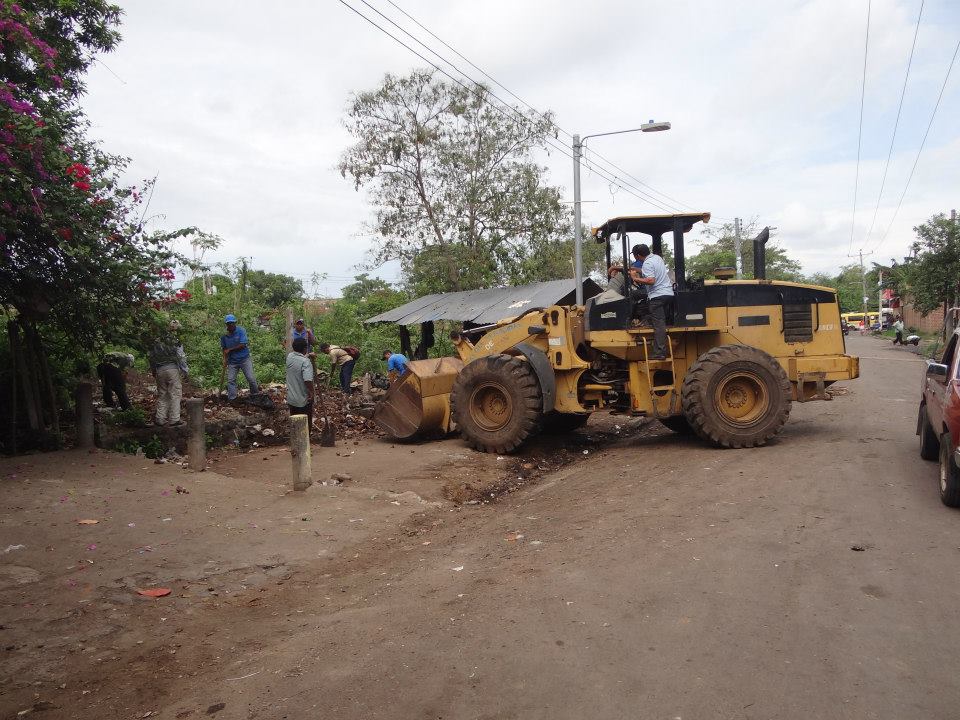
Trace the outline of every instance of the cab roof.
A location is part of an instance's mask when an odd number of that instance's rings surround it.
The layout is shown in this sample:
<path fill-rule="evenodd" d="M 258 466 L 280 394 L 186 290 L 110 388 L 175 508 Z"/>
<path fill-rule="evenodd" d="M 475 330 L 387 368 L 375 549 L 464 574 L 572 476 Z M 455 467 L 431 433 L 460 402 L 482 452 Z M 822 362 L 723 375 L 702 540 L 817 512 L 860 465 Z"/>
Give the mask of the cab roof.
<path fill-rule="evenodd" d="M 592 234 L 598 242 L 604 242 L 623 225 L 625 232 L 637 232 L 654 236 L 662 235 L 673 231 L 675 219 L 678 218 L 682 219 L 683 232 L 688 232 L 694 224 L 701 221 L 705 223 L 709 222 L 711 216 L 709 212 L 662 215 L 624 216 L 609 219 L 602 225 L 592 230 Z"/>

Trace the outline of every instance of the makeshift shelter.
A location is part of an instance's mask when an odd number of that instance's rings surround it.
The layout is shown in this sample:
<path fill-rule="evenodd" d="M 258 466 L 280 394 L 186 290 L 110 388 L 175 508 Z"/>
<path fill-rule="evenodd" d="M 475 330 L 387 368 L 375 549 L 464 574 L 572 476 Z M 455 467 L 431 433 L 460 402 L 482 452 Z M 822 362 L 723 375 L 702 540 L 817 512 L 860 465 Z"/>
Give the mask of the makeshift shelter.
<path fill-rule="evenodd" d="M 461 322 L 467 330 L 518 317 L 532 310 L 557 305 L 574 305 L 576 284 L 574 279 L 562 279 L 514 287 L 493 288 L 427 295 L 366 320 L 365 324 L 392 323 L 400 327 L 401 351 L 409 357 L 416 359 L 427 358 L 427 350 L 433 345 L 434 321 L 441 320 Z M 421 325 L 421 342 L 414 352 L 410 346 L 410 335 L 407 325 Z M 592 280 L 586 279 L 583 283 L 584 298 L 588 299 L 602 292 L 602 288 Z"/>

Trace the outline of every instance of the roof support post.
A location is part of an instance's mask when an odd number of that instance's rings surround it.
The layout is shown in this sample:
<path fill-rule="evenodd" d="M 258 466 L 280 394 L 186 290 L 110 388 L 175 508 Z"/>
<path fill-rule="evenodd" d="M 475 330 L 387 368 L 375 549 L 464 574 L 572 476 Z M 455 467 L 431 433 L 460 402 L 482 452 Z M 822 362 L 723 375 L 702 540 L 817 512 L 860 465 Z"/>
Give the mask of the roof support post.
<path fill-rule="evenodd" d="M 686 291 L 684 244 L 684 223 L 682 217 L 676 216 L 673 222 L 674 260 L 675 279 L 677 291 Z"/>

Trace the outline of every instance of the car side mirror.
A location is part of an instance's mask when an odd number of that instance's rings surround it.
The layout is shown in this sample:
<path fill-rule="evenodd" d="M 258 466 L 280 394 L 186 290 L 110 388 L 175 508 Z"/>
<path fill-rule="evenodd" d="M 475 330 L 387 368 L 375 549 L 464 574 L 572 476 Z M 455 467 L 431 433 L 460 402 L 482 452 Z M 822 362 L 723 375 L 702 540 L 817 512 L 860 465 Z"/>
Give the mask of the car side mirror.
<path fill-rule="evenodd" d="M 936 379 L 938 382 L 945 383 L 948 371 L 948 365 L 933 362 L 929 362 L 926 369 L 926 377 Z"/>

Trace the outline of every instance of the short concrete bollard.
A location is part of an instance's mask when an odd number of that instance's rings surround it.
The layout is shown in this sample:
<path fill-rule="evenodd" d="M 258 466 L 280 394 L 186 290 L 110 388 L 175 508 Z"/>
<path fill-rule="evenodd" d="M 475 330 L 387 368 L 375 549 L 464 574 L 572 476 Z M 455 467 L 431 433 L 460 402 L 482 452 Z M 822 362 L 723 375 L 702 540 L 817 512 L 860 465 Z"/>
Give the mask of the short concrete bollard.
<path fill-rule="evenodd" d="M 94 419 L 92 402 L 93 388 L 92 384 L 88 381 L 81 380 L 76 387 L 75 403 L 77 423 L 77 448 L 93 448 L 95 444 Z"/>
<path fill-rule="evenodd" d="M 206 447 L 205 424 L 203 400 L 198 398 L 186 399 L 188 439 L 187 447 L 189 468 L 196 471 L 204 471 L 206 466 Z"/>
<path fill-rule="evenodd" d="M 293 415 L 290 419 L 290 449 L 292 462 L 293 486 L 295 491 L 305 491 L 312 483 L 312 472 L 311 451 L 309 433 L 309 423 L 307 415 Z"/>

